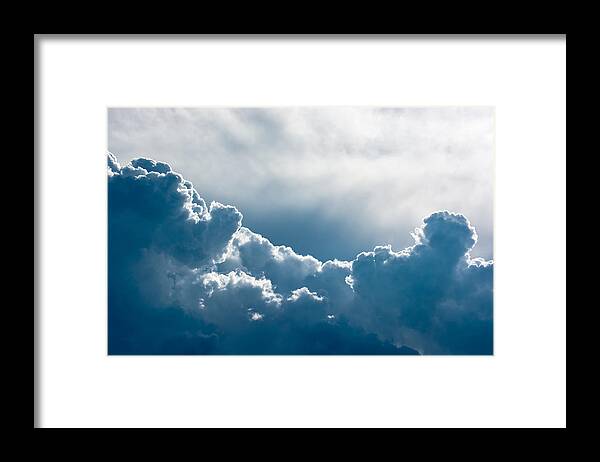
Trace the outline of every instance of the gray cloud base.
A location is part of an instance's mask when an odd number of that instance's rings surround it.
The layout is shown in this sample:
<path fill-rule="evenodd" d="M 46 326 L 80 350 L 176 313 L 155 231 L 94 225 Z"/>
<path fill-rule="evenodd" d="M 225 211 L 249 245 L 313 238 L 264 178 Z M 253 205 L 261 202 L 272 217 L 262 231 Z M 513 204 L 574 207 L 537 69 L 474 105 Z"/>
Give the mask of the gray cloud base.
<path fill-rule="evenodd" d="M 235 207 L 213 202 L 208 206 L 190 183 L 163 162 L 138 157 L 122 168 L 113 155 L 108 154 L 109 254 L 109 354 L 418 354 L 492 354 L 492 294 L 493 262 L 469 256 L 478 235 L 465 216 L 444 211 L 430 214 L 413 234 L 415 245 L 398 252 L 387 246 L 379 246 L 370 252 L 362 252 L 352 261 L 320 261 L 309 255 L 298 255 L 291 247 L 274 245 L 267 239 L 242 226 L 242 215 Z"/>

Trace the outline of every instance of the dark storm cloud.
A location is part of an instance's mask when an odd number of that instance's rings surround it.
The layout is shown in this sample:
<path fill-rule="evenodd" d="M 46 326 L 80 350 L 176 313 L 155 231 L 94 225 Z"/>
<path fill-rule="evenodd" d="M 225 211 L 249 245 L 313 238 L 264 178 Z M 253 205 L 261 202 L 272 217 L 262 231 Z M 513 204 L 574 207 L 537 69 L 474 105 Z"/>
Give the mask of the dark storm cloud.
<path fill-rule="evenodd" d="M 208 206 L 188 181 L 172 171 L 168 164 L 147 159 L 135 159 L 122 168 L 113 155 L 108 156 L 109 200 L 109 353 L 114 354 L 415 354 L 409 345 L 427 354 L 490 354 L 492 350 L 492 263 L 470 257 L 469 253 L 478 238 L 465 216 L 440 211 L 430 215 L 414 233 L 415 245 L 398 253 L 385 246 L 361 253 L 352 261 L 320 261 L 309 255 L 298 255 L 291 247 L 273 245 L 269 240 L 241 226 L 242 216 L 236 208 L 213 202 Z"/>
<path fill-rule="evenodd" d="M 426 218 L 423 225 L 415 234 L 416 245 L 397 253 L 388 246 L 377 247 L 371 252 L 364 252 L 358 255 L 352 264 L 352 273 L 349 281 L 356 296 L 353 316 L 366 321 L 385 338 L 410 341 L 432 352 L 457 354 L 492 353 L 492 264 L 481 260 L 473 260 L 467 255 L 477 240 L 475 231 L 464 216 L 447 212 L 437 212 Z M 457 324 L 460 328 L 452 329 Z"/>
<path fill-rule="evenodd" d="M 240 227 L 242 216 L 235 207 L 227 206 L 214 202 L 208 206 L 188 182 L 179 175 L 173 172 L 167 164 L 146 159 L 135 159 L 128 165 L 120 169 L 114 157 L 109 157 L 109 169 L 110 238 L 112 243 L 127 245 L 128 251 L 155 249 L 168 254 L 184 264 L 194 266 L 213 263 L 221 257 L 234 232 Z"/>

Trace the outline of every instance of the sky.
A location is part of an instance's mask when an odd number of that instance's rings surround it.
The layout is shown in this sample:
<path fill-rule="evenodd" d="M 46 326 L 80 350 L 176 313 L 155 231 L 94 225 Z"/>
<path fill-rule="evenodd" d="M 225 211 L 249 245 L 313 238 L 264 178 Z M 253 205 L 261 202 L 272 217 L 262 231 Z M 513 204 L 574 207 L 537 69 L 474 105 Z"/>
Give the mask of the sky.
<path fill-rule="evenodd" d="M 353 107 L 324 107 L 320 108 L 200 109 L 110 108 L 108 115 L 108 148 L 123 164 L 136 157 L 146 157 L 166 162 L 192 182 L 203 198 L 234 205 L 244 214 L 244 224 L 277 244 L 289 245 L 299 252 L 321 259 L 351 259 L 366 248 L 389 244 L 396 248 L 403 248 L 413 243 L 410 234 L 421 220 L 435 210 L 451 210 L 465 215 L 476 228 L 479 238 L 474 251 L 486 260 L 493 258 L 493 180 L 494 110 L 488 107 L 387 108 Z"/>
<path fill-rule="evenodd" d="M 491 244 L 491 202 L 491 110 L 482 108 L 394 109 L 317 108 L 311 109 L 225 110 L 109 110 L 108 196 L 108 353 L 113 354 L 397 354 L 493 354 L 493 266 Z"/>

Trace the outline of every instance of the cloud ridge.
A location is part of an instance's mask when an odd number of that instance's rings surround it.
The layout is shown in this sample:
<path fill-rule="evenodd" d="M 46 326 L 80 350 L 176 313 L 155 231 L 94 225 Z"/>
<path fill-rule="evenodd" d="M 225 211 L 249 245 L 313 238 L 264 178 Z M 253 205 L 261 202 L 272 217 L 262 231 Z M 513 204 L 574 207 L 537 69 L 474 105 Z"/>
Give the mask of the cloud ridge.
<path fill-rule="evenodd" d="M 427 216 L 413 234 L 414 244 L 398 252 L 385 245 L 358 254 L 352 261 L 332 260 L 322 262 L 309 255 L 300 255 L 288 246 L 274 245 L 266 238 L 242 225 L 243 216 L 235 207 L 212 201 L 208 206 L 193 186 L 166 163 L 139 157 L 121 167 L 114 154 L 108 153 L 109 307 L 109 354 L 492 354 L 493 262 L 470 256 L 478 235 L 465 216 L 447 211 L 438 211 Z"/>

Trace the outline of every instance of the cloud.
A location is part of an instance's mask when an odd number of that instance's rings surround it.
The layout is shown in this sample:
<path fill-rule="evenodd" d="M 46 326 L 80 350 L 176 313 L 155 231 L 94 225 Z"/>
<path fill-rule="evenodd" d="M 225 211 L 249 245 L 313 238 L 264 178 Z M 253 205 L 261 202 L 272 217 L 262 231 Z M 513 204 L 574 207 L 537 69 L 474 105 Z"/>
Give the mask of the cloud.
<path fill-rule="evenodd" d="M 444 211 L 430 214 L 413 233 L 414 245 L 396 253 L 391 246 L 377 246 L 373 251 L 360 253 L 354 259 L 321 261 L 309 255 L 300 255 L 290 247 L 278 245 L 242 226 L 242 215 L 235 207 L 213 202 L 208 206 L 191 184 L 165 163 L 139 157 L 122 167 L 111 153 L 108 157 L 109 211 L 109 354 L 416 354 L 417 350 L 426 354 L 490 354 L 492 350 L 492 262 L 469 255 L 477 241 L 475 229 L 463 215 Z"/>
<path fill-rule="evenodd" d="M 144 249 L 157 249 L 168 254 L 183 264 L 195 266 L 214 263 L 220 260 L 233 234 L 240 227 L 242 216 L 235 207 L 213 202 L 208 206 L 192 187 L 191 183 L 186 181 L 178 174 L 173 172 L 167 164 L 146 159 L 135 159 L 121 169 L 113 156 L 109 158 L 109 183 L 108 198 L 110 206 L 109 243 L 119 248 L 126 246 L 128 252 Z"/>
<path fill-rule="evenodd" d="M 265 277 L 272 281 L 275 286 L 279 291 L 286 292 L 299 287 L 307 277 L 315 274 L 321 267 L 321 262 L 309 255 L 305 256 L 297 254 L 290 247 L 273 245 L 270 241 L 246 228 L 242 227 L 234 236 L 229 254 L 221 268 L 241 268 L 253 274 Z"/>
<path fill-rule="evenodd" d="M 471 260 L 469 252 L 478 240 L 475 230 L 464 216 L 445 211 L 434 213 L 424 219 L 422 228 L 418 228 L 414 234 L 416 244 L 399 252 L 394 252 L 390 246 L 378 246 L 373 251 L 360 253 L 352 263 L 352 273 L 349 281 L 356 296 L 353 316 L 366 322 L 383 337 L 398 341 L 407 341 L 425 348 L 430 352 L 459 354 L 492 353 L 492 263 L 480 259 Z"/>
<path fill-rule="evenodd" d="M 480 236 L 476 251 L 489 259 L 492 255 L 493 152 L 494 128 L 493 107 L 382 108 L 366 107 L 323 107 L 318 108 L 268 108 L 258 109 L 200 108 L 119 108 L 109 109 L 109 150 L 118 153 L 123 162 L 141 156 L 164 160 L 200 188 L 204 197 L 235 205 L 245 216 L 244 225 L 276 244 L 286 244 L 302 254 L 309 253 L 322 261 L 335 258 L 350 260 L 359 252 L 383 242 L 400 249 L 411 244 L 409 231 L 432 210 L 446 209 L 464 214 L 476 225 Z"/>

